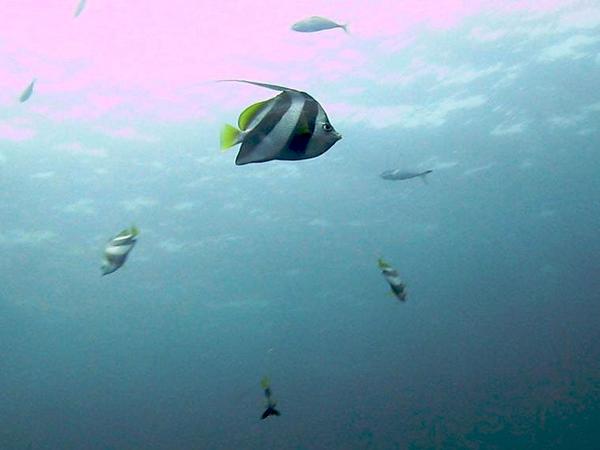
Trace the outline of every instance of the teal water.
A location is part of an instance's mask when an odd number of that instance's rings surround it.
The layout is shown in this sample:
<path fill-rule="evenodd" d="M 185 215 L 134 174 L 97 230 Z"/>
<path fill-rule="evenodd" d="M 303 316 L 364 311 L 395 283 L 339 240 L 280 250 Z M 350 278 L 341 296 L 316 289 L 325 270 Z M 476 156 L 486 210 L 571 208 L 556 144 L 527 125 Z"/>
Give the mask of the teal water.
<path fill-rule="evenodd" d="M 501 61 L 499 72 L 459 88 L 465 96 L 485 96 L 486 103 L 474 109 L 457 110 L 433 126 L 377 128 L 348 119 L 335 121 L 335 93 L 315 90 L 344 139 L 316 160 L 235 167 L 232 154 L 218 154 L 218 125 L 161 124 L 146 130 L 160 137 L 160 142 L 130 142 L 124 152 L 116 139 L 77 126 L 59 132 L 40 117 L 45 141 L 0 144 L 0 449 L 402 449 L 406 448 L 591 449 L 600 446 L 600 176 L 600 142 L 599 45 L 591 46 L 590 57 L 520 66 L 517 81 L 500 83 L 526 55 L 512 52 L 509 44 L 485 52 L 439 38 L 448 64 L 489 66 Z M 124 268 L 100 278 L 100 254 L 105 241 L 131 223 L 140 227 L 140 239 Z M 410 89 L 397 89 L 386 102 L 434 101 L 439 92 L 459 92 L 455 86 L 436 86 L 425 79 Z M 376 264 L 381 255 L 396 267 L 408 285 L 408 302 L 401 304 L 391 297 Z M 380 171 L 398 167 L 433 170 L 427 185 L 415 180 L 391 182 L 378 178 Z M 264 397 L 259 381 L 269 375 L 282 416 L 260 421 Z M 107 157 L 59 152 L 55 146 L 67 138 L 107 150 Z M 384 99 L 365 92 L 365 106 Z"/>

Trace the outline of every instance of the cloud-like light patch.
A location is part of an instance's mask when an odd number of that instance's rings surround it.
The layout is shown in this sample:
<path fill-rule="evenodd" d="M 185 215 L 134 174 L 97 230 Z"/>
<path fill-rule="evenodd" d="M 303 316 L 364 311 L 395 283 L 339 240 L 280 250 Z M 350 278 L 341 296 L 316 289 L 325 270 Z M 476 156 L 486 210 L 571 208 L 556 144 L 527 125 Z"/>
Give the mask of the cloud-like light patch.
<path fill-rule="evenodd" d="M 587 120 L 592 113 L 600 112 L 600 102 L 596 102 L 582 107 L 577 112 L 569 114 L 563 115 L 555 115 L 549 118 L 548 117 L 548 122 L 556 126 L 564 128 L 571 127 L 579 124 Z"/>
<path fill-rule="evenodd" d="M 488 27 L 476 26 L 478 27 L 473 28 L 469 34 L 469 37 L 475 41 L 487 43 L 496 41 L 506 36 L 510 32 L 505 29 L 492 29 Z"/>
<path fill-rule="evenodd" d="M 487 171 L 488 170 L 495 166 L 495 163 L 490 163 L 485 165 L 469 169 L 464 172 L 463 171 L 463 176 L 471 176 L 481 172 Z"/>
<path fill-rule="evenodd" d="M 480 69 L 474 69 L 470 67 L 461 67 L 454 69 L 440 80 L 439 86 L 445 86 L 457 84 L 467 84 L 481 78 L 501 71 L 503 66 L 500 62 L 486 68 Z"/>
<path fill-rule="evenodd" d="M 550 46 L 543 49 L 537 59 L 542 62 L 553 62 L 562 59 L 579 59 L 590 55 L 589 51 L 585 51 L 584 48 L 600 41 L 600 37 L 579 34 L 569 37 L 561 43 Z"/>
<path fill-rule="evenodd" d="M 172 238 L 167 238 L 169 239 L 162 240 L 158 242 L 157 247 L 164 251 L 168 253 L 177 253 L 182 251 L 187 245 Z"/>
<path fill-rule="evenodd" d="M 117 138 L 137 141 L 149 143 L 153 143 L 158 141 L 159 139 L 154 136 L 140 132 L 140 131 L 133 127 L 129 126 L 115 129 L 107 127 L 97 127 L 96 129 L 102 133 L 111 137 Z"/>
<path fill-rule="evenodd" d="M 195 203 L 190 201 L 184 201 L 186 202 L 182 202 L 175 204 L 172 208 L 172 209 L 179 212 L 188 211 L 193 209 L 195 205 Z"/>
<path fill-rule="evenodd" d="M 107 150 L 103 148 L 99 147 L 90 147 L 86 146 L 79 142 L 69 142 L 55 145 L 55 149 L 67 152 L 74 155 L 83 155 L 103 158 L 107 156 Z"/>
<path fill-rule="evenodd" d="M 34 246 L 56 241 L 56 235 L 54 232 L 47 230 L 29 230 L 18 229 L 16 230 L 11 230 L 5 233 L 0 232 L 0 245 L 10 246 L 13 245 L 19 245 Z"/>
<path fill-rule="evenodd" d="M 324 228 L 328 228 L 332 226 L 331 222 L 325 219 L 321 218 L 314 218 L 307 223 L 307 225 L 315 227 Z"/>
<path fill-rule="evenodd" d="M 489 133 L 496 136 L 510 135 L 517 134 L 524 132 L 526 127 L 526 122 L 519 122 L 521 123 L 507 124 L 499 124 Z"/>
<path fill-rule="evenodd" d="M 38 172 L 30 175 L 30 178 L 35 179 L 47 179 L 51 178 L 55 176 L 55 172 L 53 171 L 48 171 L 44 172 Z"/>
<path fill-rule="evenodd" d="M 487 98 L 481 94 L 462 98 L 452 97 L 444 99 L 434 104 L 421 106 L 413 105 L 373 106 L 359 106 L 347 104 L 335 104 L 330 107 L 340 122 L 357 123 L 363 123 L 376 129 L 398 126 L 406 128 L 429 127 L 435 127 L 443 125 L 452 113 L 461 110 L 477 108 L 487 103 Z"/>
<path fill-rule="evenodd" d="M 600 27 L 600 8 L 596 7 L 591 7 L 587 8 L 577 9 L 561 16 L 559 20 L 558 27 L 559 31 L 569 31 L 575 29 L 591 29 Z"/>
<path fill-rule="evenodd" d="M 7 162 L 7 158 L 1 151 L 0 154 L 0 165 L 2 165 L 6 163 Z"/>
<path fill-rule="evenodd" d="M 136 198 L 119 202 L 119 203 L 126 211 L 136 212 L 146 208 L 150 208 L 156 206 L 158 203 L 158 201 L 154 199 L 140 196 Z"/>
<path fill-rule="evenodd" d="M 97 210 L 94 205 L 94 201 L 90 199 L 82 199 L 65 206 L 62 210 L 70 214 L 83 215 L 93 215 L 97 214 Z"/>
<path fill-rule="evenodd" d="M 0 122 L 0 140 L 2 139 L 11 141 L 16 142 L 20 142 L 24 141 L 29 140 L 36 136 L 36 132 L 34 129 L 17 126 L 11 124 L 7 122 Z"/>
<path fill-rule="evenodd" d="M 530 160 L 526 159 L 521 162 L 518 167 L 521 170 L 528 170 L 534 167 L 534 163 Z"/>

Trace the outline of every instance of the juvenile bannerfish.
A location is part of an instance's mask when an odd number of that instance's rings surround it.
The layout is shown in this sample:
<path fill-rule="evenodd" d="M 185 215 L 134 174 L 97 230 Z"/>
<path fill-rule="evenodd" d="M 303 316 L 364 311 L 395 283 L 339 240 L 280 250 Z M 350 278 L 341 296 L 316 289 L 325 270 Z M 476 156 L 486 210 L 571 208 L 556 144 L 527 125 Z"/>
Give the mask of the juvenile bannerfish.
<path fill-rule="evenodd" d="M 240 143 L 242 144 L 235 161 L 236 165 L 264 162 L 274 160 L 298 160 L 314 158 L 323 154 L 343 137 L 334 129 L 321 105 L 311 96 L 304 92 L 280 86 L 243 80 L 220 80 L 222 81 L 243 82 L 282 92 L 275 97 L 249 106 L 240 115 L 238 121 L 238 129 L 228 124 L 223 127 L 220 137 L 220 144 L 222 151 Z"/>
<path fill-rule="evenodd" d="M 275 410 L 276 403 L 272 396 L 270 385 L 270 381 L 268 377 L 263 377 L 261 381 L 261 387 L 263 388 L 266 399 L 267 405 L 266 409 L 261 416 L 261 420 L 263 420 L 271 415 L 280 416 L 280 412 L 276 409 Z"/>
<path fill-rule="evenodd" d="M 317 16 L 313 16 L 308 18 L 307 18 L 293 24 L 291 29 L 298 32 L 316 32 L 335 28 L 339 28 L 343 29 L 348 34 L 347 24 L 339 24 L 329 19 L 323 17 Z"/>
<path fill-rule="evenodd" d="M 381 270 L 384 277 L 390 286 L 392 293 L 401 301 L 406 301 L 406 285 L 402 281 L 396 269 L 392 267 L 385 261 L 381 257 L 378 260 L 378 265 Z"/>
<path fill-rule="evenodd" d="M 75 11 L 74 16 L 75 18 L 79 16 L 84 9 L 86 5 L 86 0 L 80 0 L 80 1 Z"/>
<path fill-rule="evenodd" d="M 104 252 L 103 260 L 101 268 L 103 276 L 114 272 L 124 264 L 130 252 L 136 244 L 139 231 L 136 226 L 131 227 L 122 231 L 116 236 L 107 242 Z"/>
<path fill-rule="evenodd" d="M 37 80 L 34 78 L 24 91 L 22 93 L 19 98 L 19 101 L 22 103 L 28 100 L 31 96 L 33 92 L 34 86 Z"/>
<path fill-rule="evenodd" d="M 421 177 L 422 181 L 427 184 L 426 175 L 432 172 L 432 170 L 428 170 L 421 172 L 402 171 L 401 169 L 395 169 L 393 170 L 387 170 L 381 173 L 380 177 L 387 180 L 405 180 L 414 178 Z"/>

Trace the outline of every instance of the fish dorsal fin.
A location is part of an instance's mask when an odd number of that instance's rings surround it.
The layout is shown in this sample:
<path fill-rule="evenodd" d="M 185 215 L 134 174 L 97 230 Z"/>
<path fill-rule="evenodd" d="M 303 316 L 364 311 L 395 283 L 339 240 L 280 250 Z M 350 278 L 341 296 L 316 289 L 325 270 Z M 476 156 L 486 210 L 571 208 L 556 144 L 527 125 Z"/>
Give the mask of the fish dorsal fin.
<path fill-rule="evenodd" d="M 240 130 L 245 131 L 251 123 L 267 106 L 272 99 L 258 102 L 246 108 L 240 115 L 238 121 L 238 126 Z"/>
<path fill-rule="evenodd" d="M 378 261 L 378 265 L 380 269 L 384 269 L 391 268 L 391 267 L 383 258 L 379 258 Z"/>
<path fill-rule="evenodd" d="M 116 238 L 122 237 L 130 235 L 130 230 L 128 229 L 124 229 L 118 234 L 117 234 Z"/>
<path fill-rule="evenodd" d="M 247 80 L 237 79 L 227 79 L 223 80 L 217 80 L 217 82 L 237 82 L 251 84 L 257 86 L 263 87 L 269 89 L 283 92 L 287 91 L 292 92 L 300 92 L 298 90 L 282 86 L 271 84 L 251 81 Z"/>

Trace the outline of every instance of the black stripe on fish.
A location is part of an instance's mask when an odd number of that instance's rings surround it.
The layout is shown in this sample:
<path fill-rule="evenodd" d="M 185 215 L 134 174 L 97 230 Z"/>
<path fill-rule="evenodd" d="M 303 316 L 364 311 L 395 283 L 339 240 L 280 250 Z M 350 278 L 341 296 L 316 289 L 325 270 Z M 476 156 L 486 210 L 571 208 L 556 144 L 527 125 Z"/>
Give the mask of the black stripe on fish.
<path fill-rule="evenodd" d="M 236 158 L 236 163 L 241 159 L 245 158 L 250 153 L 266 138 L 282 119 L 289 109 L 292 103 L 292 97 L 290 93 L 286 92 L 282 92 L 275 99 L 273 106 L 270 110 L 254 128 L 248 133 L 244 139 L 240 150 Z"/>
<path fill-rule="evenodd" d="M 295 154 L 301 155 L 305 154 L 311 138 L 315 130 L 316 119 L 318 114 L 318 103 L 313 98 L 306 94 L 302 94 L 305 96 L 305 101 L 298 121 L 295 126 L 294 130 L 286 146 L 290 150 Z"/>

